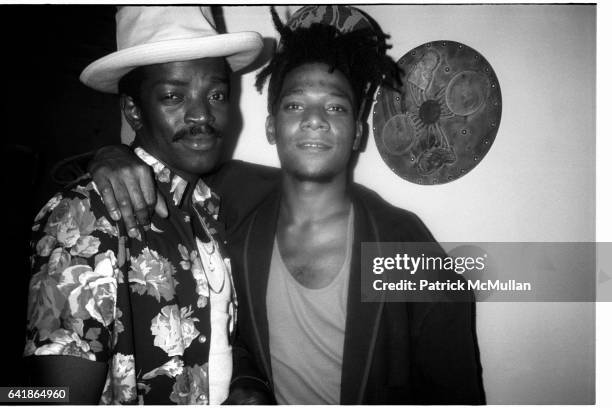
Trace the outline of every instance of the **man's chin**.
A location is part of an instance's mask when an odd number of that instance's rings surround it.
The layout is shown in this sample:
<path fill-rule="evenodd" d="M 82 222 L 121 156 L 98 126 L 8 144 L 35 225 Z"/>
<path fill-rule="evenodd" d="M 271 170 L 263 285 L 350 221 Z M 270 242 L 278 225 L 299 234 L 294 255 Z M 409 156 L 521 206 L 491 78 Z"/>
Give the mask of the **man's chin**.
<path fill-rule="evenodd" d="M 203 153 L 195 154 L 191 151 L 188 155 L 183 154 L 178 157 L 176 169 L 193 176 L 201 176 L 209 173 L 215 170 L 220 159 L 220 152 L 216 149 Z"/>
<path fill-rule="evenodd" d="M 322 184 L 331 182 L 337 174 L 330 172 L 293 172 L 292 174 L 295 179 L 301 182 L 305 182 L 320 183 Z"/>
<path fill-rule="evenodd" d="M 187 166 L 187 170 L 192 174 L 200 176 L 208 174 L 216 169 L 218 162 L 218 158 L 214 158 L 216 159 L 203 162 L 199 162 L 191 164 Z"/>

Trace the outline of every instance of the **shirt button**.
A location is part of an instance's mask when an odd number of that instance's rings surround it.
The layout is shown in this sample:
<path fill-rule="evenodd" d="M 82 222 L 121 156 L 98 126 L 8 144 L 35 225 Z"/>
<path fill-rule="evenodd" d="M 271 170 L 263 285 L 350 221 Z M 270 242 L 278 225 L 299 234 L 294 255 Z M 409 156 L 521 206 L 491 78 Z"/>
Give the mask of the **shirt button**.
<path fill-rule="evenodd" d="M 201 334 L 198 338 L 198 341 L 201 343 L 205 343 L 206 341 L 206 336 L 202 335 Z"/>

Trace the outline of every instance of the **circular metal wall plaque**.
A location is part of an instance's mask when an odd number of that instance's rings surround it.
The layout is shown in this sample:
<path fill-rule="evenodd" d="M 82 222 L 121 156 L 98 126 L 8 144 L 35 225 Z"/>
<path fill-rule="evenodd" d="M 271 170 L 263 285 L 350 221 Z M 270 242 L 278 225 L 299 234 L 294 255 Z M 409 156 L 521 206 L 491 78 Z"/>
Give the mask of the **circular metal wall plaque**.
<path fill-rule="evenodd" d="M 398 62 L 403 71 L 401 92 L 382 87 L 377 94 L 373 120 L 373 130 L 377 147 L 385 163 L 399 176 L 411 182 L 426 185 L 447 183 L 463 176 L 481 162 L 493 143 L 500 123 L 502 102 L 498 80 L 491 66 L 481 54 L 466 45 L 452 41 L 434 41 L 415 48 L 403 56 Z"/>

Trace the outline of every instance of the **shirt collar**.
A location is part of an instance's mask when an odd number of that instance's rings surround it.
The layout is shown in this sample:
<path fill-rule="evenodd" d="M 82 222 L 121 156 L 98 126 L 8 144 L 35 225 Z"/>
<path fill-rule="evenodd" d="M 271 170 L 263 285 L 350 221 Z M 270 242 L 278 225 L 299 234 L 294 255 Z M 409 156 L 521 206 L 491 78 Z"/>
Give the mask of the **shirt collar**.
<path fill-rule="evenodd" d="M 173 204 L 177 207 L 181 207 L 186 192 L 192 192 L 191 197 L 192 203 L 201 207 L 211 216 L 216 220 L 218 216 L 220 199 L 218 195 L 214 192 L 199 178 L 194 187 L 189 182 L 141 147 L 137 147 L 134 151 L 137 156 L 152 168 L 156 178 L 158 187 L 163 194 L 172 198 Z"/>

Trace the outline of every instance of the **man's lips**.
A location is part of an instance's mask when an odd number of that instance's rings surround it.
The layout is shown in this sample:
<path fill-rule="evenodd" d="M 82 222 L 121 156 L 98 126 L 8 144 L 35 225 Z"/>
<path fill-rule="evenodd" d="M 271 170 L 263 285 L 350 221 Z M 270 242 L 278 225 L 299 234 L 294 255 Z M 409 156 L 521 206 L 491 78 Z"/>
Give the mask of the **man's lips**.
<path fill-rule="evenodd" d="M 197 134 L 189 134 L 180 138 L 177 142 L 182 144 L 188 148 L 193 150 L 204 151 L 208 150 L 212 148 L 216 145 L 217 141 L 217 137 L 213 134 L 208 133 L 206 134 L 201 133 Z"/>
<path fill-rule="evenodd" d="M 318 140 L 305 140 L 297 143 L 297 147 L 300 149 L 304 150 L 323 151 L 329 150 L 333 147 L 331 145 L 325 142 Z"/>

